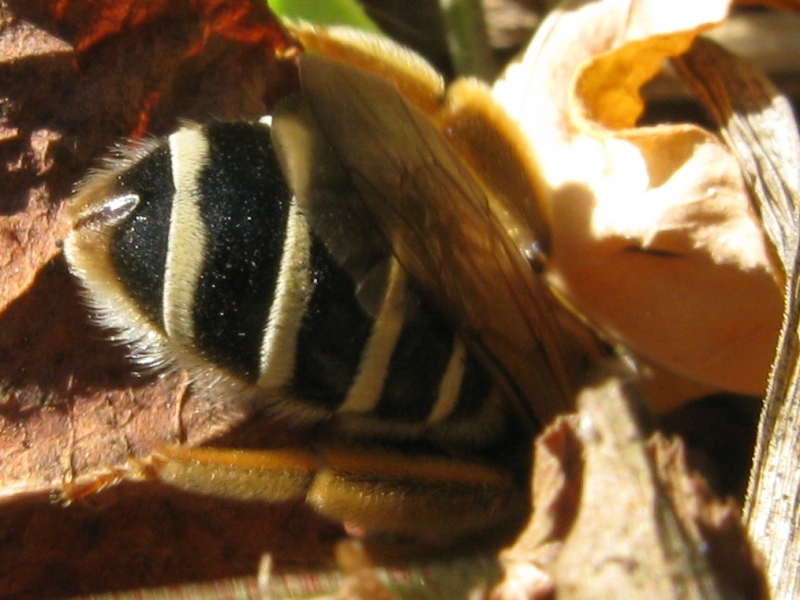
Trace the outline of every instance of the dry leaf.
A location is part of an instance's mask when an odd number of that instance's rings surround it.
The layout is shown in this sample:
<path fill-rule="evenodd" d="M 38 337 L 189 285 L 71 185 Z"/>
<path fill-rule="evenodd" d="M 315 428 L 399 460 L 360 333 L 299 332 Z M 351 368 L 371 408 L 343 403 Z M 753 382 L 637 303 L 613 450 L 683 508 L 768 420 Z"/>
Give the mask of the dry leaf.
<path fill-rule="evenodd" d="M 797 504 L 800 495 L 800 467 L 797 460 L 800 439 L 796 422 L 800 400 L 797 391 L 797 332 L 800 321 L 800 298 L 797 287 L 798 213 L 797 208 L 800 203 L 800 178 L 797 171 L 800 158 L 800 139 L 791 105 L 766 78 L 747 62 L 738 59 L 711 42 L 698 40 L 687 54 L 676 61 L 676 65 L 720 127 L 722 134 L 736 154 L 764 221 L 765 229 L 787 274 L 786 307 L 783 326 L 762 415 L 745 511 L 749 531 L 756 545 L 765 554 L 767 575 L 774 598 L 795 598 L 800 592 L 800 548 L 790 532 L 798 527 Z"/>
<path fill-rule="evenodd" d="M 501 555 L 509 573 L 501 588 L 524 587 L 519 578 L 531 575 L 524 570 L 535 567 L 547 574 L 558 598 L 670 599 L 703 598 L 766 598 L 765 582 L 738 517 L 738 508 L 732 501 L 718 501 L 709 492 L 701 478 L 687 469 L 682 443 L 657 434 L 647 439 L 635 413 L 641 409 L 637 395 L 623 375 L 612 374 L 580 393 L 578 417 L 556 422 L 537 441 L 533 487 L 535 510 L 531 523 L 516 544 Z M 533 588 L 526 588 L 533 597 L 542 587 L 541 576 Z"/>
<path fill-rule="evenodd" d="M 550 193 L 545 202 L 550 215 L 553 238 L 550 272 L 551 283 L 592 320 L 647 359 L 678 374 L 723 389 L 761 395 L 764 389 L 780 322 L 782 274 L 773 264 L 735 159 L 715 136 L 691 124 L 635 128 L 643 107 L 638 89 L 659 70 L 662 59 L 684 52 L 698 34 L 726 17 L 728 2 L 677 3 L 606 0 L 602 2 L 570 2 L 560 6 L 548 18 L 524 56 L 495 87 L 495 94 L 519 123 L 534 148 Z"/>
<path fill-rule="evenodd" d="M 57 28 L 60 38 L 65 40 L 79 53 L 86 52 L 102 42 L 158 23 L 200 21 L 201 28 L 196 31 L 198 37 L 192 50 L 199 51 L 208 36 L 221 36 L 230 40 L 261 47 L 266 50 L 284 51 L 290 44 L 288 38 L 265 4 L 258 2 L 232 2 L 228 0 L 204 0 L 193 2 L 177 2 L 170 0 L 119 0 L 113 3 L 106 0 L 66 0 L 62 1 L 42 0 L 17 1 L 11 0 L 7 2 L 17 17 Z"/>

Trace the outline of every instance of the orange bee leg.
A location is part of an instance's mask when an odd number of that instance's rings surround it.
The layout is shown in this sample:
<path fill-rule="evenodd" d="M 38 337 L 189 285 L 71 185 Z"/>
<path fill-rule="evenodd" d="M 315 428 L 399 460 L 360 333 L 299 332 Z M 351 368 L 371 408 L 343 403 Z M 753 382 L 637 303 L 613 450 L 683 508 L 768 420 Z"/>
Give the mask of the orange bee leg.
<path fill-rule="evenodd" d="M 265 451 L 249 451 L 179 446 L 158 447 L 157 452 L 141 464 L 143 478 L 156 479 L 170 485 L 193 492 L 243 500 L 261 500 L 269 502 L 279 502 L 304 498 L 319 467 L 319 461 L 312 452 L 297 448 Z"/>
<path fill-rule="evenodd" d="M 415 457 L 374 450 L 323 448 L 317 452 L 296 448 L 264 451 L 252 451 L 166 446 L 134 468 L 125 479 L 151 479 L 189 491 L 231 498 L 272 502 L 302 499 L 324 517 L 354 527 L 382 545 L 417 543 L 434 548 L 451 547 L 466 541 L 480 546 L 505 542 L 523 524 L 530 507 L 527 492 L 514 483 L 511 477 L 481 464 L 441 457 Z"/>
<path fill-rule="evenodd" d="M 321 453 L 323 463 L 306 497 L 306 501 L 322 515 L 334 520 L 357 526 L 371 535 L 394 536 L 406 541 L 415 540 L 434 547 L 444 547 L 471 542 L 478 545 L 506 542 L 522 525 L 530 510 L 528 494 L 505 473 L 481 464 L 442 457 L 415 457 L 388 453 L 325 449 Z"/>

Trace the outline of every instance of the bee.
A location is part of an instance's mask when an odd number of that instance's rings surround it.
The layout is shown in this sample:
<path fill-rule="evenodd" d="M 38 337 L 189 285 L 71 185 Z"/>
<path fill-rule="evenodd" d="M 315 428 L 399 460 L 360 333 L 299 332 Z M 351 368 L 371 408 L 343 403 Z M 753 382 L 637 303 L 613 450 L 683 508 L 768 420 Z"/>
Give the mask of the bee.
<path fill-rule="evenodd" d="M 65 255 L 100 323 L 119 332 L 138 364 L 154 368 L 186 367 L 224 402 L 313 431 L 311 445 L 264 450 L 168 446 L 137 462 L 137 473 L 190 491 L 264 501 L 304 500 L 327 518 L 355 525 L 372 537 L 414 541 L 435 547 L 454 547 L 480 539 L 502 544 L 521 528 L 530 509 L 529 477 L 532 434 L 557 412 L 569 406 L 573 385 L 568 365 L 573 348 L 557 336 L 560 317 L 533 263 L 547 248 L 547 224 L 536 203 L 537 176 L 525 148 L 483 84 L 461 80 L 447 89 L 439 76 L 420 56 L 375 36 L 299 26 L 292 30 L 305 49 L 296 56 L 297 90 L 283 98 L 260 121 L 186 124 L 165 139 L 141 142 L 109 168 L 86 178 L 68 207 L 72 228 L 65 242 Z"/>

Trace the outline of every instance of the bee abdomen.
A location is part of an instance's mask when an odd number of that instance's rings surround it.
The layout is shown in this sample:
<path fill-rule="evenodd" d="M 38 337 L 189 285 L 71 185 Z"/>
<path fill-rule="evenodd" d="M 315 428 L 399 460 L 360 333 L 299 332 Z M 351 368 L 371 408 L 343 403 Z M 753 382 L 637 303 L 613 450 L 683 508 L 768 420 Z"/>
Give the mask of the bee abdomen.
<path fill-rule="evenodd" d="M 290 195 L 282 179 L 269 176 L 279 172 L 277 163 L 268 164 L 273 157 L 268 133 L 244 124 L 233 123 L 205 128 L 184 128 L 168 137 L 166 142 L 119 177 L 119 191 L 139 194 L 139 203 L 131 217 L 119 225 L 111 240 L 111 260 L 123 284 L 170 340 L 178 344 L 194 346 L 203 357 L 250 380 L 259 372 L 258 357 L 264 320 L 274 295 L 278 267 L 283 248 Z"/>
<path fill-rule="evenodd" d="M 107 203 L 129 196 L 136 197 L 127 216 L 114 220 L 107 253 L 118 280 L 145 316 L 167 340 L 257 388 L 274 391 L 321 414 L 360 414 L 395 423 L 429 423 L 476 414 L 483 408 L 492 387 L 491 379 L 439 312 L 417 295 L 388 246 L 376 266 L 381 293 L 375 306 L 366 306 L 359 294 L 362 286 L 329 252 L 324 241 L 312 230 L 283 175 L 273 147 L 269 124 L 227 123 L 182 128 L 119 173 L 111 186 L 113 198 L 102 198 Z"/>

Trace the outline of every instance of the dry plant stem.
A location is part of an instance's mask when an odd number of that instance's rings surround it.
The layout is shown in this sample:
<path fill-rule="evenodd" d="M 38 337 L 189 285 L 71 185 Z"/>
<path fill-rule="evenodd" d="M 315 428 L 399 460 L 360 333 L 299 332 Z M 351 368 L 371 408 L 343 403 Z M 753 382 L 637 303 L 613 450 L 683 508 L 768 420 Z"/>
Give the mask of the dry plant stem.
<path fill-rule="evenodd" d="M 281 573 L 266 573 L 259 577 L 236 578 L 206 583 L 91 595 L 92 600 L 183 600 L 189 598 L 193 600 L 216 600 L 220 598 L 237 598 L 243 600 L 329 600 L 368 598 L 375 600 L 386 598 L 408 600 L 448 600 L 452 598 L 484 597 L 501 576 L 497 562 L 487 557 L 475 557 L 392 568 L 378 567 L 364 567 L 364 573 L 349 574 L 340 569 Z M 380 599 L 375 593 L 358 596 L 347 576 L 376 580 L 382 586 Z"/>
<path fill-rule="evenodd" d="M 762 217 L 767 234 L 774 246 L 787 276 L 784 320 L 760 424 L 744 515 L 750 536 L 767 559 L 767 577 L 774 599 L 788 599 L 800 596 L 800 539 L 795 538 L 800 522 L 797 506 L 800 500 L 800 375 L 797 370 L 798 328 L 800 321 L 800 287 L 798 253 L 798 205 L 800 186 L 800 143 L 794 117 L 788 103 L 766 79 L 752 67 L 709 41 L 700 41 L 675 65 L 719 125 L 722 134 L 737 157 Z"/>
<path fill-rule="evenodd" d="M 585 389 L 578 398 L 585 469 L 579 512 L 556 565 L 555 579 L 558 598 L 591 599 L 609 598 L 624 599 L 644 598 L 679 599 L 716 599 L 725 597 L 719 588 L 707 558 L 688 535 L 657 475 L 652 455 L 648 452 L 637 414 L 642 405 L 637 393 L 624 374 L 617 373 L 608 377 L 598 385 Z"/>

